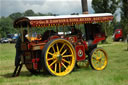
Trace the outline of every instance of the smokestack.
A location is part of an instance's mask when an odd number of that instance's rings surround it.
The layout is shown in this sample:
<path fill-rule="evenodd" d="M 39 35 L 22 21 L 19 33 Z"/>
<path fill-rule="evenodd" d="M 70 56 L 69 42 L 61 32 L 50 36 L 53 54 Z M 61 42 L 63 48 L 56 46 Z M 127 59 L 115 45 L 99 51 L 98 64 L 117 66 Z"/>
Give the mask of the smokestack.
<path fill-rule="evenodd" d="M 81 0 L 82 6 L 82 10 L 83 14 L 88 14 L 88 9 L 87 0 Z"/>
<path fill-rule="evenodd" d="M 84 14 L 88 14 L 88 9 L 87 0 L 81 0 L 82 8 L 83 15 Z M 86 36 L 86 40 L 90 40 L 90 34 L 89 29 L 90 27 L 88 25 L 84 24 L 85 32 Z"/>

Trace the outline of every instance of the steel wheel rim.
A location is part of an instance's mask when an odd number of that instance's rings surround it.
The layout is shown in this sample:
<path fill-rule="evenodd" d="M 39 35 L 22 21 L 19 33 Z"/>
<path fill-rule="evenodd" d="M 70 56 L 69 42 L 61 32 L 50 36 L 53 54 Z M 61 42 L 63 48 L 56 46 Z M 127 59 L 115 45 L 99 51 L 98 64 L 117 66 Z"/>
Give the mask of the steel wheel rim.
<path fill-rule="evenodd" d="M 91 62 L 94 68 L 94 69 L 99 70 L 103 70 L 107 65 L 107 56 L 106 52 L 102 49 L 98 49 L 94 51 L 91 57 Z"/>
<path fill-rule="evenodd" d="M 52 42 L 49 46 L 46 52 L 46 58 L 45 56 L 46 66 L 47 68 L 50 73 L 57 76 L 63 76 L 71 72 L 74 67 L 75 63 L 75 52 L 73 47 L 70 43 L 65 40 L 56 40 Z"/>

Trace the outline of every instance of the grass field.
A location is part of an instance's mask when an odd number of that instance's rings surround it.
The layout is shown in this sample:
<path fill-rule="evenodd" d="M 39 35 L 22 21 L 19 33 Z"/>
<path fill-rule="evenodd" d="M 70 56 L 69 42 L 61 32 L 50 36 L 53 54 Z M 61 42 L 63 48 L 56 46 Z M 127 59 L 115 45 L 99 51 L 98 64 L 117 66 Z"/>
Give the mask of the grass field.
<path fill-rule="evenodd" d="M 14 69 L 14 63 L 15 51 L 14 44 L 0 44 L 0 85 L 128 85 L 128 51 L 126 51 L 126 45 L 125 43 L 117 42 L 114 43 L 110 42 L 112 43 L 100 45 L 100 47 L 103 47 L 107 52 L 109 57 L 108 58 L 108 65 L 106 69 L 101 71 L 98 71 L 92 70 L 90 66 L 88 68 L 84 68 L 76 69 L 70 74 L 66 76 L 62 77 L 57 77 L 49 75 L 39 74 L 41 75 L 31 75 L 26 69 L 24 65 L 23 68 L 19 77 L 12 78 L 11 76 Z"/>

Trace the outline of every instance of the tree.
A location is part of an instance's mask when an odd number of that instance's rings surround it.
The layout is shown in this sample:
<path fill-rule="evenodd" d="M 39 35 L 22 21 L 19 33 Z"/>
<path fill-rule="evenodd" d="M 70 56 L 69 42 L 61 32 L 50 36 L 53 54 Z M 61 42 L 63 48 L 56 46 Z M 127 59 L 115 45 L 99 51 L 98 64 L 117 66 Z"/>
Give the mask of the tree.
<path fill-rule="evenodd" d="M 38 13 L 34 13 L 34 11 L 32 10 L 27 10 L 23 13 L 18 12 L 10 14 L 8 17 L 0 17 L 0 39 L 2 37 L 6 37 L 8 33 L 9 35 L 10 33 L 13 34 L 17 32 L 18 30 L 13 28 L 13 24 L 14 20 L 16 20 L 18 18 L 25 16 L 55 16 L 58 14 L 46 13 L 48 14 Z M 39 29 L 38 31 L 42 32 L 43 31 Z"/>
<path fill-rule="evenodd" d="M 118 6 L 119 2 L 119 0 L 92 0 L 92 7 L 96 13 L 107 13 L 108 12 L 114 14 Z"/>
<path fill-rule="evenodd" d="M 128 32 L 128 0 L 121 0 L 121 23 L 123 31 L 124 36 L 126 39 L 126 35 Z"/>
<path fill-rule="evenodd" d="M 0 34 L 1 37 L 6 37 L 7 35 L 7 34 L 11 33 L 15 33 L 16 31 L 17 30 L 12 27 L 13 23 L 12 19 L 10 17 L 4 18 L 6 17 L 2 17 L 1 19 L 0 17 L 0 32 L 1 36 Z"/>
<path fill-rule="evenodd" d="M 33 10 L 28 10 L 24 12 L 24 16 L 35 16 L 36 15 Z"/>
<path fill-rule="evenodd" d="M 111 13 L 116 17 L 115 11 L 117 10 L 119 2 L 119 0 L 92 0 L 92 8 L 94 9 L 95 13 Z M 117 22 L 115 18 L 114 19 L 112 23 L 107 23 L 101 24 L 104 26 L 102 26 L 104 29 L 106 33 L 106 35 L 112 35 L 113 29 L 116 22 Z M 113 22 L 114 22 L 114 23 L 113 24 Z"/>
<path fill-rule="evenodd" d="M 23 16 L 23 14 L 19 12 L 15 13 L 13 13 L 8 16 L 13 20 L 14 20 Z"/>

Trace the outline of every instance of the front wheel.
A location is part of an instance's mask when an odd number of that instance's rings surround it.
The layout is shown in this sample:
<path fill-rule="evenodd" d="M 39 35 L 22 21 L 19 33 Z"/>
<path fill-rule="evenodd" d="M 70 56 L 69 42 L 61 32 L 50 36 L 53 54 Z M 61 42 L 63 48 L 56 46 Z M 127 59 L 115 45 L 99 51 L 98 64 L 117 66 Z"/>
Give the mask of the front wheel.
<path fill-rule="evenodd" d="M 51 74 L 57 76 L 63 76 L 69 74 L 74 68 L 76 60 L 76 56 L 74 48 L 70 42 L 64 39 L 54 39 L 56 40 L 51 40 L 51 41 L 47 43 L 43 50 L 43 61 L 45 66 L 44 70 L 45 68 L 46 70 L 47 71 Z"/>
<path fill-rule="evenodd" d="M 108 58 L 107 54 L 104 49 L 100 48 L 96 48 L 93 50 L 92 51 L 90 55 L 89 60 L 91 67 L 95 70 L 102 70 L 106 68 L 108 60 Z"/>

